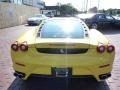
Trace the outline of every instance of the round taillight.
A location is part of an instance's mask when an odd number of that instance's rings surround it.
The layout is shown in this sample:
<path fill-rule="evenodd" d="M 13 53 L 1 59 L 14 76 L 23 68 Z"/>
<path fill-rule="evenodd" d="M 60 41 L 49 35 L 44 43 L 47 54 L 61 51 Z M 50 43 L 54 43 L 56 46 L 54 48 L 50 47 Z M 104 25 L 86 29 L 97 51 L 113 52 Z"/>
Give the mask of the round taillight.
<path fill-rule="evenodd" d="M 112 52 L 116 49 L 115 48 L 113 45 L 108 45 L 107 48 L 107 52 L 111 53 Z"/>
<path fill-rule="evenodd" d="M 28 51 L 28 45 L 26 44 L 21 44 L 20 46 L 20 50 L 23 51 Z"/>
<path fill-rule="evenodd" d="M 17 51 L 18 51 L 19 46 L 17 45 L 19 44 L 12 44 L 11 46 L 12 50 Z"/>
<path fill-rule="evenodd" d="M 97 47 L 97 52 L 102 53 L 105 51 L 105 46 L 103 45 L 101 45 Z"/>

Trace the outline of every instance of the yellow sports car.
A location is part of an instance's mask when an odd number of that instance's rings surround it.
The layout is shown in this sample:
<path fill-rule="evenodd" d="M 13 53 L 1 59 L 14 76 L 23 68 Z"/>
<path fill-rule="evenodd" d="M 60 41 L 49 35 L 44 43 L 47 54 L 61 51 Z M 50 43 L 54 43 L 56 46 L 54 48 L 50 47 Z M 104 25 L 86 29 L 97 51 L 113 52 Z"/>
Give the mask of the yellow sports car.
<path fill-rule="evenodd" d="M 114 59 L 115 55 L 115 47 L 110 42 L 103 34 L 98 31 L 94 29 L 89 30 L 85 23 L 82 21 L 78 19 L 68 17 L 70 18 L 51 18 L 42 22 L 36 30 L 30 30 L 16 40 L 11 46 L 11 55 L 13 62 L 13 66 L 15 71 L 14 75 L 25 80 L 29 77 L 31 76 L 35 76 L 58 77 L 58 78 L 63 77 L 71 77 L 69 78 L 78 77 L 87 77 L 89 76 L 94 78 L 98 81 L 102 81 L 111 76 L 111 72 Z"/>

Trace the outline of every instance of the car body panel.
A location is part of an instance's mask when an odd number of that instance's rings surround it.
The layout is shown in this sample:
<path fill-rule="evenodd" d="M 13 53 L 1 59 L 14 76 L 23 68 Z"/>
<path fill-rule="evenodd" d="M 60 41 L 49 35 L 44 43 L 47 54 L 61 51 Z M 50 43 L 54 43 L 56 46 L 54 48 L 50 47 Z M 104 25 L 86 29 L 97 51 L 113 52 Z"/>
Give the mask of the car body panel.
<path fill-rule="evenodd" d="M 120 27 L 120 15 L 119 14 L 115 16 L 112 17 L 115 19 L 114 23 L 113 23 L 115 27 Z"/>
<path fill-rule="evenodd" d="M 37 15 L 36 15 L 32 17 L 28 18 L 27 23 L 30 25 L 38 25 L 43 21 L 41 20 L 45 20 L 49 18 L 44 15 L 40 14 Z"/>
<path fill-rule="evenodd" d="M 85 13 L 87 14 L 82 14 L 75 17 L 77 17 L 81 19 L 86 23 L 89 28 L 93 28 L 92 27 L 93 24 L 97 24 L 98 28 L 104 27 L 108 27 L 112 25 L 114 21 L 114 17 L 113 20 L 108 19 L 107 16 L 111 17 L 112 18 L 110 15 L 107 15 L 103 13 Z"/>
<path fill-rule="evenodd" d="M 113 62 L 114 58 L 115 52 L 109 53 L 106 51 L 103 53 L 98 53 L 96 50 L 96 48 L 99 43 L 103 43 L 106 46 L 110 43 L 108 39 L 102 35 L 99 31 L 93 29 L 89 31 L 89 38 L 83 39 L 48 39 L 37 38 L 36 36 L 37 30 L 38 32 L 39 27 L 35 30 L 31 30 L 27 32 L 19 38 L 16 40 L 20 43 L 21 43 L 26 40 L 29 46 L 28 51 L 19 51 L 21 50 L 15 51 L 11 50 L 11 58 L 12 56 L 14 70 L 17 71 L 25 73 L 27 75 L 22 79 L 27 79 L 30 75 L 34 74 L 51 75 L 52 75 L 52 73 L 51 68 L 55 68 L 53 67 L 60 68 L 72 68 L 72 75 L 91 75 L 99 81 L 100 81 L 99 76 L 99 75 L 111 72 Z M 62 53 L 64 54 L 55 54 L 38 52 L 37 49 L 38 48 L 62 48 L 60 49 L 67 48 L 65 49 L 72 48 L 83 48 L 88 49 L 86 53 L 72 54 Z M 108 67 L 100 68 L 100 66 L 107 65 L 105 64 L 109 65 Z"/>

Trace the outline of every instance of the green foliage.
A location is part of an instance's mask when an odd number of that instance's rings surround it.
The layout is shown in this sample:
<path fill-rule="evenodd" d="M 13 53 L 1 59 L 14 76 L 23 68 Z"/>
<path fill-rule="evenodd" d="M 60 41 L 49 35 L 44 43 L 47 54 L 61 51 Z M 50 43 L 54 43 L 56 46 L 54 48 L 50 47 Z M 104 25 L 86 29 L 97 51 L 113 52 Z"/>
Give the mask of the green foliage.
<path fill-rule="evenodd" d="M 78 11 L 76 8 L 74 8 L 69 2 L 68 4 L 64 4 L 60 6 L 60 12 L 62 16 L 67 15 L 73 15 L 79 12 Z"/>
<path fill-rule="evenodd" d="M 102 9 L 104 10 L 99 10 L 100 13 L 105 13 L 111 15 L 113 15 L 120 14 L 120 9 L 108 9 L 106 10 Z"/>
<path fill-rule="evenodd" d="M 97 13 L 97 9 L 98 11 L 97 7 L 93 7 L 89 9 L 88 12 L 95 13 Z"/>

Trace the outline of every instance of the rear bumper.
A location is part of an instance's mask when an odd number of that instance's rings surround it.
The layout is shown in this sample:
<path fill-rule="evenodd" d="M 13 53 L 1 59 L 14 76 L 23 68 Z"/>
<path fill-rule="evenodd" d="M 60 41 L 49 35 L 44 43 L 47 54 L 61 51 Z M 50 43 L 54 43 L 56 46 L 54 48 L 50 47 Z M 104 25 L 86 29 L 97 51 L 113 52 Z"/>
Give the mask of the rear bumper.
<path fill-rule="evenodd" d="M 26 22 L 30 25 L 39 25 L 40 21 L 39 22 L 37 21 L 28 21 Z"/>
<path fill-rule="evenodd" d="M 65 78 L 78 78 L 91 76 L 91 77 L 96 79 L 97 81 L 101 81 L 106 79 L 112 75 L 108 72 L 111 72 L 112 67 L 110 66 L 106 67 L 101 69 L 102 68 L 88 67 L 70 67 L 68 71 L 60 71 L 56 72 L 55 68 L 57 67 L 51 67 L 53 68 L 45 66 L 44 67 L 42 66 L 34 66 L 31 65 L 27 67 L 26 65 L 26 67 L 14 66 L 14 68 L 16 72 L 16 74 L 18 73 L 18 75 L 13 74 L 25 80 L 29 77 L 32 76 L 36 75 L 34 76 L 45 77 L 50 77 Z"/>
<path fill-rule="evenodd" d="M 49 79 L 58 78 L 71 78 L 69 79 L 74 78 L 87 79 L 94 79 L 95 80 L 96 79 L 98 81 L 103 81 L 108 78 L 111 77 L 111 73 L 106 73 L 104 74 L 100 74 L 98 77 L 98 79 L 96 78 L 92 75 L 72 75 L 65 77 L 56 77 L 55 75 L 51 75 L 37 74 L 31 74 L 28 78 L 32 77 L 41 78 L 51 78 Z M 25 79 L 26 75 L 25 73 L 21 72 L 15 71 L 14 76 L 17 77 L 24 79 Z"/>
<path fill-rule="evenodd" d="M 34 49 L 29 49 L 29 53 L 21 53 L 20 51 L 18 52 L 12 52 L 13 54 L 12 53 L 13 64 L 14 70 L 20 72 L 25 73 L 25 77 L 22 79 L 26 79 L 30 76 L 34 74 L 41 75 L 53 75 L 51 67 L 52 69 L 53 67 L 60 68 L 72 68 L 71 75 L 71 76 L 75 76 L 90 75 L 97 79 L 98 81 L 100 80 L 99 75 L 105 74 L 112 71 L 112 66 L 114 58 L 114 53 L 108 54 L 106 51 L 105 54 L 100 54 L 96 53 L 96 50 L 92 49 L 90 49 L 87 53 L 83 54 L 69 54 L 66 58 L 66 55 L 62 54 L 49 54 L 39 53 Z M 25 57 L 20 57 L 23 56 Z M 94 53 L 91 53 L 92 52 Z"/>

